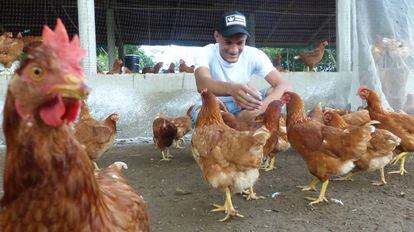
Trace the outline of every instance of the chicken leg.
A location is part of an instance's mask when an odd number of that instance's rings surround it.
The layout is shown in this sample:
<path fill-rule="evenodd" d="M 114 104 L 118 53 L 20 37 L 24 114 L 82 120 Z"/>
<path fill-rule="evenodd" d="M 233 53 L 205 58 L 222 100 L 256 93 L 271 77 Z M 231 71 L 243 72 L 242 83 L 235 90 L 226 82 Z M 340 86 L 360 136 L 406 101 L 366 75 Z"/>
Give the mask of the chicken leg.
<path fill-rule="evenodd" d="M 387 182 L 385 180 L 384 168 L 383 166 L 380 170 L 380 179 L 381 177 L 380 181 L 374 181 L 373 180 L 372 185 L 377 186 L 381 186 L 386 184 Z"/>
<path fill-rule="evenodd" d="M 262 196 L 257 196 L 253 189 L 253 187 L 252 185 L 249 189 L 249 190 L 242 191 L 242 196 L 246 198 L 246 200 L 252 200 L 262 199 L 266 198 Z"/>
<path fill-rule="evenodd" d="M 95 170 L 100 170 L 99 166 L 97 165 L 96 161 L 92 160 L 90 161 L 93 163 Z"/>
<path fill-rule="evenodd" d="M 322 202 L 329 202 L 325 196 L 326 190 L 329 183 L 329 180 L 327 180 L 323 182 L 319 197 L 318 198 L 310 197 L 306 197 L 306 199 L 312 201 L 308 204 L 311 205 L 316 204 Z"/>
<path fill-rule="evenodd" d="M 181 138 L 180 139 L 176 141 L 176 149 L 181 149 L 185 147 L 180 145 L 184 145 L 184 140 L 185 139 Z"/>
<path fill-rule="evenodd" d="M 304 191 L 317 191 L 315 187 L 319 182 L 319 179 L 317 177 L 313 177 L 312 181 L 306 186 L 296 186 L 297 188 L 301 188 L 303 192 Z"/>
<path fill-rule="evenodd" d="M 391 161 L 393 165 L 394 164 L 395 164 L 400 160 L 401 160 L 400 169 L 395 171 L 387 172 L 390 174 L 398 174 L 403 175 L 407 173 L 408 173 L 405 168 L 405 160 L 407 156 L 410 153 L 406 152 L 402 152 Z"/>
<path fill-rule="evenodd" d="M 219 221 L 223 222 L 230 218 L 231 216 L 244 217 L 243 215 L 239 214 L 237 210 L 234 209 L 231 198 L 231 192 L 229 188 L 228 187 L 225 189 L 226 199 L 224 205 L 220 205 L 214 204 L 212 205 L 216 208 L 210 211 L 213 212 L 217 212 L 224 211 L 226 214 L 227 215 L 223 218 L 219 220 Z"/>
<path fill-rule="evenodd" d="M 264 169 L 266 171 L 270 171 L 274 169 L 275 169 L 275 157 L 269 158 L 271 157 L 267 157 L 267 158 L 263 166 L 262 165 L 262 169 Z"/>
<path fill-rule="evenodd" d="M 332 180 L 339 181 L 353 181 L 353 179 L 351 177 L 354 175 L 352 174 L 354 173 L 350 172 L 345 176 L 339 177 Z"/>
<path fill-rule="evenodd" d="M 170 161 L 173 156 L 171 155 L 169 150 L 167 147 L 166 151 L 164 151 L 166 150 L 162 151 L 162 159 L 159 161 Z"/>

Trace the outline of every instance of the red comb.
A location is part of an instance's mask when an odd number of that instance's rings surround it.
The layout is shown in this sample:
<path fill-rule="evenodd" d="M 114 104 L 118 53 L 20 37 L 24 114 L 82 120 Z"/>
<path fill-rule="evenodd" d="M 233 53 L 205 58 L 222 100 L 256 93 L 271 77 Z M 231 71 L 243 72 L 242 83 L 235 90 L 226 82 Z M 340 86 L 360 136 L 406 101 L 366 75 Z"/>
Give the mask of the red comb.
<path fill-rule="evenodd" d="M 361 85 L 358 90 L 358 92 L 362 91 L 363 90 L 368 88 L 364 85 Z"/>
<path fill-rule="evenodd" d="M 56 56 L 60 61 L 62 72 L 75 74 L 78 77 L 83 78 L 83 69 L 81 65 L 81 61 L 86 55 L 86 50 L 79 47 L 79 39 L 76 34 L 70 42 L 68 34 L 61 20 L 58 17 L 56 26 L 54 31 L 50 29 L 47 25 L 44 26 L 42 34 L 43 36 L 43 45 L 53 51 Z"/>
<path fill-rule="evenodd" d="M 203 88 L 200 93 L 201 94 L 205 93 L 206 91 L 207 93 L 207 88 Z"/>

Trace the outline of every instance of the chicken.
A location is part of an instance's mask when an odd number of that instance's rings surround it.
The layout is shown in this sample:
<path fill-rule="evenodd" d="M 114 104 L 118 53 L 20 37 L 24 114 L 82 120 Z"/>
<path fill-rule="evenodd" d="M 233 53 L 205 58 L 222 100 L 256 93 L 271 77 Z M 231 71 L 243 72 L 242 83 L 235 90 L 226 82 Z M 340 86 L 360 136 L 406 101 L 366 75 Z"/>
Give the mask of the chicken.
<path fill-rule="evenodd" d="M 307 116 L 312 119 L 317 121 L 323 123 L 323 115 L 321 103 L 320 101 L 319 103 L 315 105 L 313 109 L 309 112 Z"/>
<path fill-rule="evenodd" d="M 17 38 L 21 38 L 23 41 L 24 45 L 23 52 L 28 52 L 28 50 L 32 49 L 41 45 L 43 40 L 42 36 L 22 36 L 22 34 L 20 33 L 18 33 Z"/>
<path fill-rule="evenodd" d="M 387 130 L 391 132 L 400 138 L 401 138 L 401 142 L 396 150 L 401 151 L 395 159 L 394 163 L 401 159 L 400 170 L 389 172 L 392 173 L 398 173 L 402 175 L 408 172 L 405 169 L 405 161 L 406 157 L 409 153 L 414 151 L 414 116 L 412 115 L 389 111 L 384 109 L 381 103 L 381 101 L 378 95 L 375 91 L 364 86 L 361 86 L 358 91 L 358 94 L 362 99 L 367 101 L 368 109 L 371 120 L 376 120 L 381 123 L 376 127 Z"/>
<path fill-rule="evenodd" d="M 169 121 L 173 124 L 174 124 L 177 129 L 177 133 L 175 139 L 174 137 L 174 141 L 176 144 L 176 148 L 178 149 L 185 148 L 181 145 L 184 145 L 184 138 L 183 138 L 187 133 L 191 131 L 191 112 L 194 106 L 194 104 L 187 109 L 186 116 L 173 118 L 170 118 L 160 113 L 158 113 L 158 117 L 163 118 Z"/>
<path fill-rule="evenodd" d="M 279 128 L 280 121 L 281 115 L 281 105 L 282 105 L 280 101 L 272 101 L 269 105 L 262 117 L 257 117 L 255 121 L 248 123 L 247 122 L 238 120 L 234 115 L 228 112 L 221 112 L 222 117 L 225 124 L 234 129 L 240 131 L 254 131 L 264 125 L 269 130 L 271 134 L 265 145 L 263 149 L 263 155 L 266 161 L 262 167 L 265 171 L 269 171 L 275 169 L 275 157 L 278 152 L 281 151 L 280 146 L 278 146 L 278 139 L 280 135 Z"/>
<path fill-rule="evenodd" d="M 279 53 L 278 55 L 276 55 L 273 63 L 274 67 L 280 72 L 286 72 L 288 71 L 286 67 L 285 69 L 282 65 L 282 57 Z"/>
<path fill-rule="evenodd" d="M 173 143 L 175 139 L 177 136 L 177 128 L 172 122 L 167 119 L 164 118 L 157 115 L 153 122 L 153 140 L 156 147 L 160 150 L 162 154 L 162 158 L 161 161 L 169 161 L 173 157 L 170 153 L 169 148 Z"/>
<path fill-rule="evenodd" d="M 307 52 L 301 53 L 293 58 L 302 60 L 302 62 L 312 70 L 314 70 L 314 67 L 320 62 L 323 57 L 325 49 L 325 48 L 328 44 L 328 42 L 326 41 L 324 41 L 320 43 L 318 47 L 311 52 Z"/>
<path fill-rule="evenodd" d="M 175 64 L 172 62 L 171 62 L 168 69 L 163 72 L 165 73 L 175 73 Z"/>
<path fill-rule="evenodd" d="M 157 74 L 162 67 L 163 66 L 163 62 L 158 62 L 158 63 L 153 66 L 155 67 L 144 67 L 142 70 L 142 74 L 151 73 Z"/>
<path fill-rule="evenodd" d="M 347 114 L 345 114 L 341 116 L 342 118 L 347 124 L 360 126 L 365 124 L 371 120 L 368 110 L 358 110 L 360 111 L 351 112 Z M 339 114 L 336 112 L 335 112 L 335 113 Z"/>
<path fill-rule="evenodd" d="M 12 33 L 4 33 L 4 34 L 0 36 L 0 62 L 5 68 L 9 68 L 11 67 L 13 62 L 16 61 L 23 51 L 24 43 L 22 39 L 20 38 L 13 38 L 13 37 Z"/>
<path fill-rule="evenodd" d="M 224 205 L 214 205 L 216 208 L 212 210 L 213 212 L 224 211 L 226 216 L 219 221 L 224 221 L 233 216 L 239 216 L 243 218 L 233 206 L 231 199 L 231 194 L 249 188 L 250 198 L 255 198 L 255 194 L 253 190 L 253 185 L 257 181 L 259 174 L 259 170 L 263 156 L 263 148 L 270 135 L 269 131 L 264 126 L 253 132 L 245 131 L 241 132 L 228 127 L 224 122 L 220 114 L 219 105 L 215 96 L 207 90 L 201 91 L 202 105 L 196 122 L 191 141 L 193 157 L 200 168 L 205 180 L 214 188 L 226 193 L 226 199 Z"/>
<path fill-rule="evenodd" d="M 369 125 L 362 127 L 357 127 L 347 130 L 326 126 L 319 122 L 305 117 L 303 102 L 299 95 L 293 92 L 285 92 L 282 96 L 282 102 L 286 103 L 287 117 L 286 122 L 288 139 L 291 145 L 302 157 L 306 163 L 310 173 L 314 176 L 312 181 L 309 185 L 304 187 L 300 186 L 303 191 L 310 190 L 314 190 L 317 183 L 321 181 L 323 184 L 318 198 L 307 198 L 311 205 L 325 201 L 327 201 L 325 194 L 330 177 L 344 175 L 350 172 L 355 167 L 355 161 L 359 160 L 362 154 L 366 152 L 369 140 L 371 139 L 371 131 L 375 128 Z"/>
<path fill-rule="evenodd" d="M 180 59 L 179 62 L 179 72 L 194 73 L 194 68 L 192 67 L 187 66 L 184 60 Z"/>
<path fill-rule="evenodd" d="M 121 167 L 126 167 L 125 163 L 117 162 L 101 171 L 95 173 L 88 157 L 81 145 L 76 139 L 69 124 L 75 120 L 81 101 L 88 93 L 88 89 L 84 83 L 81 61 L 87 52 L 79 47 L 79 40 L 76 35 L 70 42 L 62 22 L 58 19 L 55 32 L 45 26 L 43 30 L 43 44 L 30 51 L 26 59 L 10 81 L 3 113 L 3 126 L 7 147 L 4 169 L 4 194 L 0 202 L 0 230 L 5 232 L 14 231 L 149 231 L 148 210 L 143 198 L 129 185 L 121 172 Z"/>
<path fill-rule="evenodd" d="M 116 124 L 120 117 L 118 112 L 113 113 L 103 120 L 97 120 L 93 118 L 90 114 L 88 107 L 85 101 L 84 101 L 81 107 L 80 115 L 79 120 L 75 125 L 75 135 L 78 140 L 81 144 L 85 146 L 85 149 L 88 155 L 93 162 L 95 168 L 99 170 L 96 160 L 100 158 L 104 152 L 108 150 L 115 140 L 116 134 Z"/>
<path fill-rule="evenodd" d="M 117 58 L 114 62 L 111 70 L 110 70 L 105 74 L 120 74 L 122 71 L 122 66 L 123 62 L 122 60 Z"/>
<path fill-rule="evenodd" d="M 352 171 L 344 180 L 349 180 L 352 173 L 359 171 L 367 171 L 380 170 L 380 174 L 381 178 L 379 182 L 373 182 L 373 185 L 382 185 L 386 184 L 384 172 L 384 167 L 392 160 L 393 156 L 393 151 L 400 143 L 401 139 L 390 132 L 386 130 L 382 129 L 376 129 L 372 136 L 368 146 L 367 152 L 363 154 L 359 160 L 355 162 L 356 165 Z M 349 124 L 337 113 L 335 112 L 324 112 L 324 121 L 325 125 L 331 126 L 344 129 L 353 127 Z"/>

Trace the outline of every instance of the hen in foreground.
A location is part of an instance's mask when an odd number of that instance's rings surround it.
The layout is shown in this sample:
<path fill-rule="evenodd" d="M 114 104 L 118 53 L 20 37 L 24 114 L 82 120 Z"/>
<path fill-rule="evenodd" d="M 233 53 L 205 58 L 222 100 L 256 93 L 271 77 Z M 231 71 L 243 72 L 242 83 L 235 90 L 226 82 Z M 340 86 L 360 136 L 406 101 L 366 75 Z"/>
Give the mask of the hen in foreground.
<path fill-rule="evenodd" d="M 220 211 L 224 211 L 227 215 L 219 221 L 224 221 L 233 216 L 241 216 L 233 206 L 230 195 L 234 192 L 239 192 L 250 187 L 250 194 L 254 194 L 252 187 L 259 177 L 259 170 L 263 156 L 263 148 L 270 135 L 269 131 L 263 126 L 254 132 L 243 132 L 232 129 L 225 124 L 220 114 L 219 105 L 215 96 L 210 92 L 204 90 L 201 92 L 202 102 L 202 106 L 199 112 L 192 138 L 192 148 L 193 156 L 201 170 L 206 181 L 214 188 L 218 189 L 226 193 L 226 199 L 224 205 L 213 205 L 217 208 L 212 210 L 213 212 Z"/>
<path fill-rule="evenodd" d="M 126 164 L 118 162 L 99 172 L 94 173 L 93 168 L 85 151 L 75 137 L 73 131 L 68 124 L 74 121 L 79 110 L 81 100 L 89 93 L 83 81 L 83 72 L 80 62 L 86 52 L 79 48 L 79 41 L 77 35 L 70 42 L 65 28 L 59 19 L 54 32 L 45 25 L 43 32 L 43 44 L 30 51 L 26 59 L 10 81 L 4 111 L 3 127 L 7 146 L 4 173 L 4 194 L 1 200 L 0 219 L 0 231 L 149 231 L 148 213 L 144 200 L 127 182 L 120 170 Z"/>

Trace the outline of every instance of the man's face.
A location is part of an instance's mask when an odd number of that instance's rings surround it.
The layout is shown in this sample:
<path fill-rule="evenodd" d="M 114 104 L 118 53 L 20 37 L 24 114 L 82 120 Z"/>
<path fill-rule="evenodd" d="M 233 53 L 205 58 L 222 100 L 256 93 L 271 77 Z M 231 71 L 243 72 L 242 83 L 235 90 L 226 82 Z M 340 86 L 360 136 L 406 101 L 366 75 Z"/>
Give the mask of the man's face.
<path fill-rule="evenodd" d="M 220 54 L 223 59 L 230 63 L 236 63 L 238 60 L 240 55 L 244 48 L 247 39 L 247 35 L 243 34 L 235 34 L 230 37 L 223 37 L 219 32 L 215 31 L 214 35 L 217 43 L 219 43 L 220 50 Z"/>

